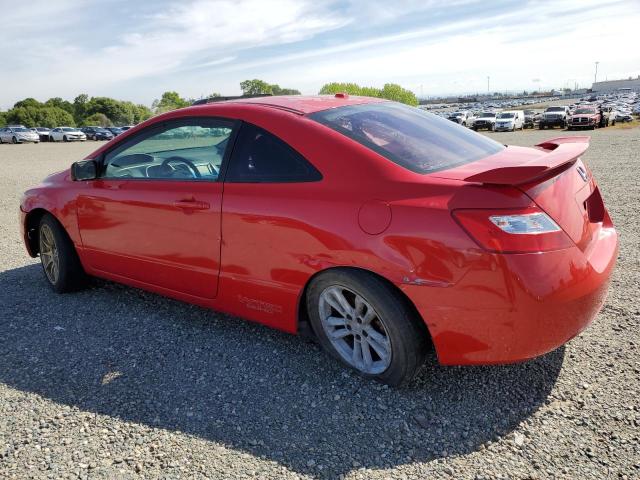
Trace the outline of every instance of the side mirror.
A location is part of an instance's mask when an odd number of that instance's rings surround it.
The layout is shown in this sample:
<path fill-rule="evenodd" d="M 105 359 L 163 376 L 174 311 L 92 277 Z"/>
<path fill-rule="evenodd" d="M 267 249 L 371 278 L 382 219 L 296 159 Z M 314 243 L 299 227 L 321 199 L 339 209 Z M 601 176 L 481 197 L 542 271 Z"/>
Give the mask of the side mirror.
<path fill-rule="evenodd" d="M 98 172 L 97 163 L 95 160 L 86 160 L 73 163 L 71 167 L 71 178 L 75 181 L 92 180 L 97 178 L 97 170 Z"/>

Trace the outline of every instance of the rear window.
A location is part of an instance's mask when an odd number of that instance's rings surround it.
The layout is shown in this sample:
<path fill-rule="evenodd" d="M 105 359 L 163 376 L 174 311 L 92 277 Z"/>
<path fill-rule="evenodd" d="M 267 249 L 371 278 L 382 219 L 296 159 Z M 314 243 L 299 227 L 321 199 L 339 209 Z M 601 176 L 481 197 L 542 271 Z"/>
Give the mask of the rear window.
<path fill-rule="evenodd" d="M 356 141 L 401 166 L 416 173 L 426 174 L 456 167 L 494 154 L 505 148 L 501 144 L 445 119 L 419 109 L 392 102 L 385 102 L 341 107 L 312 113 L 309 117 Z"/>

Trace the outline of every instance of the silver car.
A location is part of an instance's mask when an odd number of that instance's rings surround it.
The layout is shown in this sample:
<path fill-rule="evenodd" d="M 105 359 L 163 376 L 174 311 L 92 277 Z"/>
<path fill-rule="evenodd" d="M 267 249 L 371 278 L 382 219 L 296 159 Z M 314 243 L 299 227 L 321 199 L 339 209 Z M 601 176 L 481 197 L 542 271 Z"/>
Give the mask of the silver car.
<path fill-rule="evenodd" d="M 39 143 L 40 139 L 39 135 L 35 133 L 29 129 L 22 126 L 9 126 L 0 129 L 0 143 L 24 143 L 28 142 Z"/>

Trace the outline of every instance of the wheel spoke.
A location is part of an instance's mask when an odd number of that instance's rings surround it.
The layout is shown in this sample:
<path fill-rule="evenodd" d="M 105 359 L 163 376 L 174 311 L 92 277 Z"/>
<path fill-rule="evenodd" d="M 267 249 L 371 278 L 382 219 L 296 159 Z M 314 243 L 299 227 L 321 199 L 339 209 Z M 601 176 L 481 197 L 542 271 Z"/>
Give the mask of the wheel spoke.
<path fill-rule="evenodd" d="M 355 299 L 355 305 L 354 314 L 357 316 L 361 316 L 366 307 L 368 310 L 368 306 L 360 296 L 356 296 Z"/>
<path fill-rule="evenodd" d="M 354 344 L 352 355 L 352 360 L 354 365 L 359 368 L 362 368 L 363 364 L 363 361 L 361 344 L 359 341 L 355 341 Z"/>
<path fill-rule="evenodd" d="M 351 334 L 351 332 L 345 328 L 341 329 L 336 329 L 328 334 L 334 339 L 340 339 L 345 337 Z"/>
<path fill-rule="evenodd" d="M 363 323 L 363 324 L 368 325 L 372 320 L 376 318 L 376 314 L 374 310 L 371 307 L 367 306 L 368 308 L 366 314 L 362 317 Z"/>
<path fill-rule="evenodd" d="M 346 314 L 351 314 L 353 311 L 353 309 L 345 297 L 341 290 L 340 290 L 336 288 L 332 290 L 334 297 L 339 303 L 343 310 Z"/>
<path fill-rule="evenodd" d="M 363 338 L 363 340 L 361 343 L 362 355 L 365 369 L 370 370 L 372 366 L 373 362 L 371 355 L 370 346 L 370 345 L 367 339 Z"/>
<path fill-rule="evenodd" d="M 346 325 L 345 318 L 344 318 L 332 316 L 326 319 L 327 324 L 332 327 L 345 327 Z"/>
<path fill-rule="evenodd" d="M 388 341 L 385 336 L 384 336 L 369 326 L 366 330 L 368 337 L 368 341 L 371 346 L 376 352 L 381 359 L 384 360 L 388 357 L 389 353 L 389 345 Z"/>

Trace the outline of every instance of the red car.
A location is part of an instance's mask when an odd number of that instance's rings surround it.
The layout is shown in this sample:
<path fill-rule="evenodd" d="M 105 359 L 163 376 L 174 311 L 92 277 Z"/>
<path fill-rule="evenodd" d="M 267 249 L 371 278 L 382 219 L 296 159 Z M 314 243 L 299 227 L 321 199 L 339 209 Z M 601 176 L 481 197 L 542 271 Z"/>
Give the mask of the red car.
<path fill-rule="evenodd" d="M 20 207 L 24 240 L 30 256 L 40 256 L 47 280 L 58 293 L 80 288 L 87 275 L 108 279 L 242 317 L 292 333 L 311 330 L 325 350 L 362 374 L 395 385 L 409 380 L 419 369 L 431 344 L 442 365 L 509 363 L 537 357 L 567 342 L 590 323 L 603 303 L 618 248 L 617 236 L 593 175 L 579 158 L 588 147 L 588 137 L 558 137 L 531 148 L 505 146 L 447 120 L 398 103 L 339 94 L 334 97 L 267 97 L 242 99 L 194 106 L 157 116 L 115 138 L 66 171 L 51 176 L 26 193 Z"/>
<path fill-rule="evenodd" d="M 587 128 L 592 130 L 600 126 L 601 120 L 601 114 L 595 108 L 589 107 L 580 107 L 575 110 L 567 122 L 567 129 L 569 130 Z"/>

